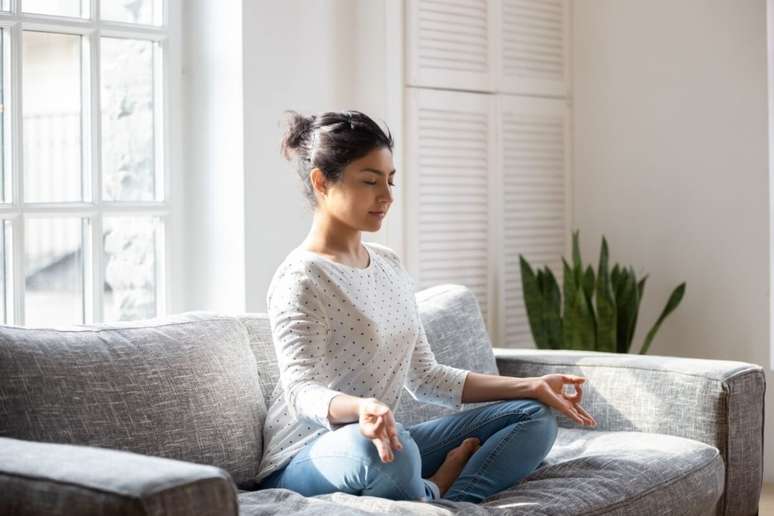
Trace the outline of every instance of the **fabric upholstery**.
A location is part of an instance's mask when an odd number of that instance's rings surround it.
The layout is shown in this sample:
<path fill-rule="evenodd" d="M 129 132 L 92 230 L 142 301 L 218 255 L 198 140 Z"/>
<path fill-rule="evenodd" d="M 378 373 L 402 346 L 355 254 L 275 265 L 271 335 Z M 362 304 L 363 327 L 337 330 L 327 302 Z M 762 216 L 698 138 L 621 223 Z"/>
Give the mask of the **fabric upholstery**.
<path fill-rule="evenodd" d="M 246 329 L 236 318 L 213 314 L 189 313 L 157 320 L 57 329 L 32 329 L 0 326 L 0 436 L 36 441 L 86 445 L 117 449 L 217 466 L 227 470 L 239 486 L 252 485 L 261 453 L 262 420 L 265 408 Z"/>
<path fill-rule="evenodd" d="M 0 326 L 0 435 L 17 439 L 0 438 L 0 513 L 15 513 L 7 508 L 16 500 L 50 514 L 209 514 L 209 507 L 220 506 L 219 514 L 234 514 L 234 494 L 224 487 L 229 476 L 236 480 L 253 475 L 261 452 L 261 427 L 278 375 L 266 313 L 231 316 L 191 312 L 157 320 L 64 330 L 32 330 Z M 576 515 L 695 514 L 755 515 L 761 487 L 765 376 L 758 366 L 739 362 L 586 352 L 492 349 L 473 294 L 460 285 L 440 285 L 415 294 L 428 339 L 438 362 L 475 371 L 525 377 L 560 372 L 587 376 L 583 402 L 601 425 L 595 429 L 583 428 L 557 413 L 561 427 L 555 444 L 543 465 L 518 484 L 477 505 L 443 500 L 430 503 L 390 500 L 337 493 L 308 498 L 284 489 L 255 490 L 249 482 L 238 483 L 239 514 L 572 514 Z M 403 423 L 427 420 L 443 413 L 443 407 L 410 407 L 411 398 L 406 391 L 396 414 Z M 133 451 L 147 456 L 99 448 L 23 442 L 15 439 L 64 442 Z M 166 461 L 150 454 L 223 468 L 170 461 L 174 466 L 139 461 Z"/>
<path fill-rule="evenodd" d="M 724 484 L 724 465 L 716 448 L 688 439 L 665 435 L 634 432 L 613 432 L 560 428 L 555 445 L 545 460 L 545 464 L 516 485 L 485 500 L 479 505 L 443 500 L 425 503 L 404 501 L 400 502 L 371 497 L 361 497 L 339 493 L 306 498 L 284 489 L 269 489 L 250 493 L 240 492 L 240 508 L 242 516 L 268 514 L 271 506 L 277 503 L 294 514 L 339 514 L 345 505 L 348 514 L 452 514 L 565 515 L 596 515 L 637 516 L 649 514 L 679 514 L 687 516 L 703 516 L 713 513 Z"/>
<path fill-rule="evenodd" d="M 717 515 L 746 515 L 756 513 L 762 484 L 764 403 L 766 380 L 763 369 L 759 366 L 744 362 L 643 355 L 557 350 L 499 349 L 495 351 L 500 374 L 511 376 L 537 376 L 558 372 L 585 376 L 587 381 L 583 388 L 584 406 L 598 420 L 598 430 L 654 433 L 685 437 L 710 445 L 718 449 L 725 466 L 725 495 L 719 502 Z M 571 428 L 579 425 L 558 413 L 559 426 Z"/>
<path fill-rule="evenodd" d="M 238 511 L 237 491 L 229 474 L 220 468 L 108 449 L 73 445 L 34 442 L 0 437 L 0 515 L 33 516 L 60 514 L 87 516 L 183 515 L 220 516 L 236 515 Z"/>

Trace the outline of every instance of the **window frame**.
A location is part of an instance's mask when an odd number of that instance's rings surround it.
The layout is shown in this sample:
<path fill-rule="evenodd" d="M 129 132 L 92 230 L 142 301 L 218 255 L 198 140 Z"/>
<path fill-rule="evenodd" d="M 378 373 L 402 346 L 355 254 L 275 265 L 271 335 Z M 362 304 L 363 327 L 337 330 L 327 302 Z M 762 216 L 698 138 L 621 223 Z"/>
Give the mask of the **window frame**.
<path fill-rule="evenodd" d="M 103 221 L 104 216 L 154 216 L 160 219 L 156 235 L 156 315 L 161 316 L 178 309 L 182 300 L 179 291 L 182 281 L 180 272 L 169 278 L 169 271 L 181 271 L 178 235 L 182 235 L 180 198 L 181 186 L 176 174 L 181 157 L 171 149 L 179 148 L 181 83 L 179 75 L 181 57 L 180 0 L 164 0 L 160 26 L 99 20 L 100 0 L 82 0 L 83 18 L 21 13 L 21 0 L 5 0 L 3 6 L 10 10 L 0 12 L 0 27 L 3 31 L 4 107 L 2 114 L 5 129 L 3 133 L 5 199 L 0 199 L 0 219 L 11 225 L 11 240 L 6 243 L 5 256 L 10 260 L 5 292 L 5 324 L 23 326 L 25 322 L 25 220 L 36 217 L 77 218 L 86 221 L 82 235 L 83 277 L 83 325 L 104 322 L 104 277 L 105 255 L 102 243 Z M 82 100 L 81 159 L 83 200 L 79 202 L 24 202 L 23 181 L 23 101 L 22 36 L 25 29 L 82 36 L 81 84 Z M 101 37 L 135 38 L 159 44 L 154 53 L 154 103 L 155 201 L 103 201 L 102 176 L 100 64 Z"/>

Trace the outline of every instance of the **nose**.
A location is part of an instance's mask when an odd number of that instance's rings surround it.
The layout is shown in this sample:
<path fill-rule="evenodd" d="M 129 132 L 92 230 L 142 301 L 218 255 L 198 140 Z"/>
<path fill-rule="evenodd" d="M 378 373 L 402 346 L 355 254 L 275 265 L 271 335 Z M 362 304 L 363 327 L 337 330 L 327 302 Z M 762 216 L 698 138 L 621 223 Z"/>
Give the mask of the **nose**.
<path fill-rule="evenodd" d="M 380 200 L 388 205 L 392 203 L 393 201 L 392 189 L 389 185 L 385 188 L 387 189 L 382 190 L 382 194 L 380 196 Z M 385 210 L 387 207 L 389 206 L 385 206 Z"/>

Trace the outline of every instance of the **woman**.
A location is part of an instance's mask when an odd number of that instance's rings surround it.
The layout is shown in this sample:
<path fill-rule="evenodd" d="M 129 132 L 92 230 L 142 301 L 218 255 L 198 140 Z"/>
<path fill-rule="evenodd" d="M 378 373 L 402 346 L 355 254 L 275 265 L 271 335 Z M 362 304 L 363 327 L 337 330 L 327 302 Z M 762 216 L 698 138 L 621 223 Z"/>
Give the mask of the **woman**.
<path fill-rule="evenodd" d="M 553 407 L 583 425 L 597 426 L 595 421 L 580 405 L 584 377 L 556 374 L 533 378 L 514 378 L 475 373 L 437 363 L 426 338 L 415 300 L 415 284 L 392 249 L 375 243 L 361 242 L 361 231 L 378 231 L 392 203 L 395 174 L 392 156 L 393 137 L 366 115 L 356 111 L 305 116 L 292 112 L 282 144 L 283 155 L 294 162 L 314 211 L 313 225 L 306 239 L 287 256 L 274 275 L 266 299 L 280 375 L 264 427 L 264 452 L 257 477 L 261 488 L 285 488 L 310 496 L 337 491 L 404 500 L 431 500 L 441 498 L 478 503 L 489 496 L 520 481 L 541 463 L 554 444 L 557 430 Z M 460 409 L 462 403 L 500 401 L 404 428 L 392 415 L 404 386 L 414 399 Z M 575 386 L 573 397 L 563 393 L 565 383 Z"/>

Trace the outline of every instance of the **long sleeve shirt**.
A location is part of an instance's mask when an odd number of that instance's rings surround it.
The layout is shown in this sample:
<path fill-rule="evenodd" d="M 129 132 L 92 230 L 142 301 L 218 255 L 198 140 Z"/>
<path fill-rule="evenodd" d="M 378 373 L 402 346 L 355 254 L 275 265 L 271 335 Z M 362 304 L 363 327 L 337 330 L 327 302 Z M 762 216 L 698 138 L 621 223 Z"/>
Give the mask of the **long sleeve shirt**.
<path fill-rule="evenodd" d="M 415 296 L 415 282 L 392 250 L 381 244 L 362 242 L 369 254 L 369 264 L 364 268 L 353 267 L 336 262 L 300 247 L 295 248 L 279 266 L 272 279 L 267 295 L 268 313 L 280 376 L 272 396 L 263 430 L 264 451 L 256 478 L 258 482 L 290 461 L 294 455 L 325 432 L 332 431 L 344 424 L 333 424 L 328 418 L 329 404 L 333 397 L 342 393 L 365 398 L 374 397 L 395 411 L 402 387 L 416 400 L 458 409 L 462 406 L 462 390 L 468 371 L 437 363 L 421 322 Z"/>

